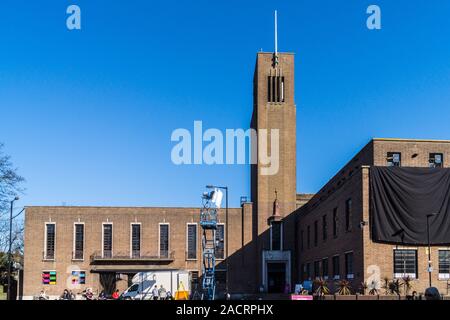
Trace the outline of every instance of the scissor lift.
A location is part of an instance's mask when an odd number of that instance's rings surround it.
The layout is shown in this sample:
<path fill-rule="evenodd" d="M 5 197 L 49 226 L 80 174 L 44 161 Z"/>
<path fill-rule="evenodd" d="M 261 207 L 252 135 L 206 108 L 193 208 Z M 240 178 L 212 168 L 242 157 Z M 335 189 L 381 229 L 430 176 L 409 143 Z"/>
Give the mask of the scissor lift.
<path fill-rule="evenodd" d="M 203 207 L 200 213 L 200 225 L 203 229 L 202 244 L 202 248 L 203 266 L 202 270 L 203 276 L 202 287 L 204 293 L 202 298 L 206 300 L 215 300 L 215 290 L 216 286 L 215 277 L 215 256 L 217 220 L 217 209 L 212 207 L 211 198 L 211 193 L 205 193 L 202 198 L 203 202 Z"/>

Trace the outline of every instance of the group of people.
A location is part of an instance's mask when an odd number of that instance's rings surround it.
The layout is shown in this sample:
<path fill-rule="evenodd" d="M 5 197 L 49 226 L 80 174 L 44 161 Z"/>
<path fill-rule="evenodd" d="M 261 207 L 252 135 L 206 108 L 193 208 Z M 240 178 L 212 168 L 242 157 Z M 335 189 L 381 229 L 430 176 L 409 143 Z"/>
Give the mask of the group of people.
<path fill-rule="evenodd" d="M 61 296 L 59 296 L 59 300 L 77 300 L 77 296 L 76 295 L 72 290 L 64 289 L 64 290 Z M 84 299 L 89 300 L 95 300 L 94 294 L 91 288 L 88 288 L 82 292 L 81 295 Z M 51 298 L 46 294 L 45 290 L 41 290 L 41 291 L 37 297 L 34 297 L 40 300 L 48 300 Z M 101 293 L 98 298 L 101 299 Z"/>
<path fill-rule="evenodd" d="M 60 296 L 60 300 L 76 300 L 76 297 L 74 293 L 73 292 L 66 289 L 62 292 L 64 293 Z"/>
<path fill-rule="evenodd" d="M 156 284 L 152 290 L 152 299 L 155 300 L 173 300 L 173 298 L 171 292 L 166 290 L 161 284 L 159 290 L 157 285 Z"/>
<path fill-rule="evenodd" d="M 102 290 L 98 296 L 97 300 L 107 300 L 111 299 L 114 300 L 118 300 L 120 297 L 119 291 L 117 288 L 112 294 L 110 298 L 108 298 L 107 294 Z M 95 300 L 95 297 L 93 292 L 91 288 L 87 288 L 83 293 L 83 297 L 87 300 Z"/>
<path fill-rule="evenodd" d="M 156 284 L 151 291 L 151 299 L 154 300 L 173 300 L 173 298 L 171 292 L 166 290 L 161 284 L 159 288 Z M 109 299 L 116 300 L 122 299 L 122 295 L 120 294 L 119 289 L 114 290 L 114 291 L 110 297 L 108 297 L 104 291 L 101 291 L 98 297 L 98 300 L 105 300 Z M 89 287 L 84 295 L 87 301 L 88 300 L 92 300 L 94 299 L 92 291 Z"/>
<path fill-rule="evenodd" d="M 164 288 L 161 284 L 159 288 L 156 284 L 151 291 L 151 300 L 173 300 L 172 293 Z M 118 300 L 122 298 L 118 289 L 116 289 L 111 296 L 107 296 L 106 291 L 101 291 L 97 299 L 100 300 L 109 300 L 107 299 Z M 77 300 L 76 294 L 74 294 L 72 290 L 64 289 L 63 293 L 59 298 L 59 300 Z M 93 292 L 92 288 L 88 288 L 82 292 L 81 291 L 81 296 L 86 300 L 97 300 Z M 38 297 L 37 296 L 38 300 L 49 300 L 49 296 L 42 289 Z"/>
<path fill-rule="evenodd" d="M 59 299 L 62 300 L 76 300 L 76 296 L 71 290 L 65 289 Z M 84 290 L 81 294 L 84 299 L 89 300 L 94 300 L 94 294 L 91 288 L 86 288 L 88 289 Z"/>

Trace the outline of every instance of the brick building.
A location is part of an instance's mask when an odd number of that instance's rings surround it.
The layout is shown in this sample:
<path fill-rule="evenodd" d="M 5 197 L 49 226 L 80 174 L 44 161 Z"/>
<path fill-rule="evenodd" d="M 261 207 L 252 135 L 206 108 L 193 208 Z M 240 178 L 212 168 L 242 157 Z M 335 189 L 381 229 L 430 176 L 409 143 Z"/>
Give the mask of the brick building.
<path fill-rule="evenodd" d="M 90 287 L 99 292 L 102 288 L 100 274 L 117 277 L 116 287 L 122 291 L 128 287 L 132 276 L 138 271 L 172 270 L 185 270 L 190 272 L 191 280 L 195 287 L 201 268 L 201 229 L 199 225 L 199 208 L 81 207 L 64 207 L 30 207 L 26 208 L 25 238 L 24 295 L 28 297 L 37 294 L 43 287 L 51 295 L 58 295 L 68 286 L 68 282 L 74 279 L 72 271 L 81 272 L 84 279 L 79 282 L 78 288 Z M 242 246 L 243 237 L 247 236 L 240 227 L 245 225 L 242 216 L 251 216 L 243 208 L 229 209 L 230 229 L 229 251 L 235 251 Z M 218 223 L 216 257 L 219 264 L 225 259 L 225 215 L 221 212 Z M 55 272 L 54 284 L 43 284 L 42 275 L 48 272 Z M 218 267 L 219 286 L 224 284 L 224 268 Z"/>
<path fill-rule="evenodd" d="M 449 166 L 446 162 L 450 157 L 450 141 L 375 139 L 366 146 L 315 195 L 296 193 L 296 107 L 294 99 L 294 55 L 290 53 L 272 53 L 258 52 L 254 76 L 254 103 L 250 127 L 258 131 L 262 129 L 279 129 L 279 170 L 274 174 L 268 175 L 263 173 L 267 166 L 259 160 L 251 168 L 251 201 L 229 210 L 229 221 L 225 221 L 225 213 L 222 208 L 219 213 L 220 226 L 216 236 L 217 244 L 217 278 L 219 291 L 223 291 L 226 280 L 231 293 L 282 292 L 291 291 L 295 284 L 305 279 L 322 276 L 330 280 L 348 278 L 356 287 L 362 282 L 370 281 L 374 275 L 391 278 L 406 273 L 415 276 L 414 289 L 422 292 L 427 285 L 426 268 L 426 248 L 383 244 L 372 241 L 370 230 L 370 213 L 369 174 L 371 166 L 399 165 L 412 167 Z M 90 287 L 99 293 L 106 278 L 115 278 L 115 286 L 121 291 L 128 286 L 132 276 L 139 271 L 170 270 L 184 270 L 189 272 L 192 290 L 199 286 L 202 271 L 200 216 L 200 208 L 76 207 L 27 207 L 25 217 L 25 235 L 23 297 L 30 298 L 44 289 L 50 296 L 57 296 L 75 280 L 79 290 Z M 432 252 L 434 284 L 445 293 L 449 276 L 450 252 L 448 247 L 434 246 Z M 258 139 L 258 150 L 265 147 Z"/>
<path fill-rule="evenodd" d="M 402 245 L 399 238 L 399 244 L 378 243 L 372 240 L 371 229 L 370 204 L 372 200 L 369 190 L 369 174 L 371 167 L 378 166 L 427 167 L 449 167 L 450 151 L 450 141 L 393 139 L 373 139 L 351 160 L 304 206 L 297 211 L 297 227 L 300 233 L 297 257 L 301 272 L 298 276 L 302 279 L 313 279 L 319 277 L 329 280 L 331 287 L 336 279 L 349 279 L 356 291 L 363 281 L 372 286 L 373 281 L 380 287 L 384 279 L 400 279 L 407 274 L 413 278 L 412 290 L 423 292 L 429 285 L 428 272 L 428 246 L 420 246 Z M 433 267 L 432 282 L 442 293 L 448 294 L 448 280 L 450 276 L 450 246 L 431 246 L 431 258 Z"/>
<path fill-rule="evenodd" d="M 140 271 L 169 270 L 189 270 L 192 288 L 198 288 L 202 270 L 200 215 L 200 208 L 156 208 L 84 207 L 30 207 L 26 208 L 23 294 L 24 298 L 30 298 L 44 289 L 50 296 L 57 296 L 74 280 L 80 290 L 89 286 L 98 292 L 104 289 L 104 278 L 116 278 L 115 286 L 121 290 L 127 287 L 133 275 Z M 216 274 L 219 292 L 224 289 L 225 281 L 231 293 L 283 292 L 287 283 L 292 287 L 297 273 L 294 257 L 296 243 L 295 238 L 295 223 L 289 214 L 308 201 L 311 195 L 296 195 L 296 130 L 294 92 L 294 55 L 289 53 L 270 53 L 258 52 L 254 76 L 254 108 L 250 126 L 254 129 L 279 129 L 279 169 L 275 174 L 267 175 L 261 173 L 266 166 L 259 162 L 251 166 L 251 189 L 252 201 L 242 203 L 240 208 L 230 208 L 228 223 L 223 208 L 219 213 L 220 226 L 216 235 L 218 256 Z"/>

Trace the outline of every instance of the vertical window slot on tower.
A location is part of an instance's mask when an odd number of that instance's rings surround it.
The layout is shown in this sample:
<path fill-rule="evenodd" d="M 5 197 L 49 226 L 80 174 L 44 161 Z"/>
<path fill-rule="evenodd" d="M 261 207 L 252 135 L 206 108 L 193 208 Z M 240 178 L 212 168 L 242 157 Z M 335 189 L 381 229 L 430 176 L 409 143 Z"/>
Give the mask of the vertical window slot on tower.
<path fill-rule="evenodd" d="M 275 76 L 270 77 L 272 78 L 272 101 L 270 102 L 275 102 L 276 96 L 275 88 L 276 86 L 275 80 Z"/>
<path fill-rule="evenodd" d="M 270 103 L 281 103 L 285 102 L 285 77 L 283 76 L 277 76 L 269 75 L 267 79 L 267 101 Z"/>
<path fill-rule="evenodd" d="M 276 79 L 277 79 L 276 82 L 277 86 L 276 84 L 277 90 L 277 97 L 276 102 L 281 102 L 281 85 L 280 76 L 277 76 Z"/>

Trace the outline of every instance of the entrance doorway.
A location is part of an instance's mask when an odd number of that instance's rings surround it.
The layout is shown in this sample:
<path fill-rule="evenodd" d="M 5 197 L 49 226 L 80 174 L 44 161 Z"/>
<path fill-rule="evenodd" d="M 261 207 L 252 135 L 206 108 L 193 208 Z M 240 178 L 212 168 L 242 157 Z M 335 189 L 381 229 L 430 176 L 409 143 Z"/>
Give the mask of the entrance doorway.
<path fill-rule="evenodd" d="M 269 293 L 283 293 L 284 291 L 285 286 L 286 282 L 286 265 L 285 263 L 281 263 L 269 262 L 271 263 L 267 263 L 267 272 L 268 288 L 267 288 Z"/>

